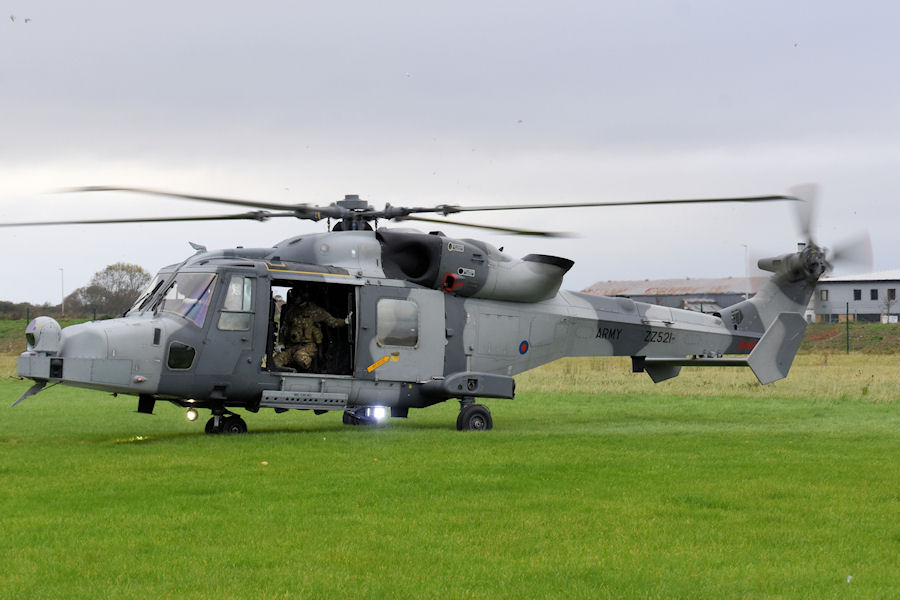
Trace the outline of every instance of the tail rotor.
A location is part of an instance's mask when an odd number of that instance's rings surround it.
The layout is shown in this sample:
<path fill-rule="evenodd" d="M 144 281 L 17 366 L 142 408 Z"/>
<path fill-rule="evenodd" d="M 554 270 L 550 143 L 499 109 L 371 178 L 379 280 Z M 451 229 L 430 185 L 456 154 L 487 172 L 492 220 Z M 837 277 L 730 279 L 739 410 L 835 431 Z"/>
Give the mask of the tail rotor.
<path fill-rule="evenodd" d="M 776 273 L 789 273 L 797 278 L 804 278 L 811 282 L 815 282 L 822 276 L 834 270 L 835 266 L 841 266 L 862 269 L 871 269 L 872 259 L 871 244 L 868 234 L 863 233 L 845 240 L 830 249 L 819 245 L 814 238 L 815 220 L 818 206 L 819 186 L 811 182 L 791 187 L 790 194 L 795 200 L 795 218 L 798 231 L 805 241 L 796 253 L 758 260 L 759 269 Z"/>

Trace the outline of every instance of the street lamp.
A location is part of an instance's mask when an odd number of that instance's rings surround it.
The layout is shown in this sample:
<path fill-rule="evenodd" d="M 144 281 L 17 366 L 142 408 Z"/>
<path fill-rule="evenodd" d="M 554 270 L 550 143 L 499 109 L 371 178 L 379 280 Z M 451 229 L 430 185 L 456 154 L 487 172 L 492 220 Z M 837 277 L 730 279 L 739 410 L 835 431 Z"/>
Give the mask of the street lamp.
<path fill-rule="evenodd" d="M 747 244 L 741 244 L 745 251 L 744 261 L 745 265 L 745 300 L 749 300 L 750 288 L 750 269 L 749 248 Z"/>

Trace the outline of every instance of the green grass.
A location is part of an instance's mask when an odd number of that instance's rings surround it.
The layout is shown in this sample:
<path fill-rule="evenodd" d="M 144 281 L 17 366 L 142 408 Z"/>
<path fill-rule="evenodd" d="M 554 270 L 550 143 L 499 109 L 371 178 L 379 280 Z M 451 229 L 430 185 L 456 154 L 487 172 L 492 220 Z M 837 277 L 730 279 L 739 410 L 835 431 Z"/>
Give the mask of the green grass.
<path fill-rule="evenodd" d="M 0 382 L 0 465 L 1 597 L 284 598 L 355 597 L 476 598 L 897 598 L 900 594 L 900 415 L 899 358 L 889 357 L 801 356 L 789 379 L 761 389 L 743 369 L 685 371 L 677 380 L 654 386 L 645 375 L 630 375 L 627 360 L 566 360 L 521 376 L 517 399 L 489 401 L 496 427 L 489 433 L 455 432 L 456 405 L 449 403 L 423 410 L 381 429 L 345 428 L 337 412 L 317 417 L 306 412 L 248 414 L 249 436 L 204 436 L 201 423 L 187 424 L 180 408 L 159 404 L 153 417 L 135 413 L 136 400 L 61 387 L 50 389 L 12 409 L 7 405 L 29 386 L 27 382 Z"/>

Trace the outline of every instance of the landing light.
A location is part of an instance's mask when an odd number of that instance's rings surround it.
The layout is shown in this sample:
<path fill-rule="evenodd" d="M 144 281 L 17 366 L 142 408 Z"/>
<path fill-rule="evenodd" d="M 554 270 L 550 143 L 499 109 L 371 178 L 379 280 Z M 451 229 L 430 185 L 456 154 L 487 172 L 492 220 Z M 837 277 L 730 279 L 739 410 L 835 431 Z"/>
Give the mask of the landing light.
<path fill-rule="evenodd" d="M 379 421 L 386 419 L 387 413 L 386 408 L 381 406 L 371 407 L 371 416 L 375 419 Z"/>
<path fill-rule="evenodd" d="M 190 422 L 196 421 L 199 415 L 197 410 L 193 408 L 191 408 L 187 410 L 186 417 Z"/>

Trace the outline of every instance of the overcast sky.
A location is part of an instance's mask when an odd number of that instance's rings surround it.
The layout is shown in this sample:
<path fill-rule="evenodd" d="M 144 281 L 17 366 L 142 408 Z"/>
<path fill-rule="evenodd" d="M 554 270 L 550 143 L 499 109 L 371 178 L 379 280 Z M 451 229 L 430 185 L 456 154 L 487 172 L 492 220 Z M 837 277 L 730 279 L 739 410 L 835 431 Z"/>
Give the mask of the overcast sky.
<path fill-rule="evenodd" d="M 143 3 L 0 0 L 0 222 L 52 219 L 217 214 L 229 208 L 122 194 L 53 194 L 55 189 L 86 185 L 141 186 L 289 203 L 329 203 L 353 192 L 375 204 L 491 204 L 779 194 L 795 184 L 814 181 L 822 186 L 816 237 L 825 246 L 867 229 L 877 270 L 899 268 L 900 107 L 900 5 L 888 2 L 778 2 L 758 1 L 536 2 L 166 2 Z M 578 232 L 581 238 L 548 241 L 441 226 L 447 235 L 485 239 L 517 257 L 534 252 L 569 257 L 576 263 L 564 286 L 579 290 L 598 280 L 745 275 L 745 255 L 789 252 L 798 240 L 789 204 L 518 212 L 459 217 L 479 222 Z M 294 234 L 325 229 L 323 224 L 282 220 L 268 223 L 180 224 L 0 229 L 0 300 L 59 303 L 62 282 L 67 294 L 108 264 L 124 260 L 153 271 L 191 255 L 190 240 L 212 248 L 271 245 Z"/>

